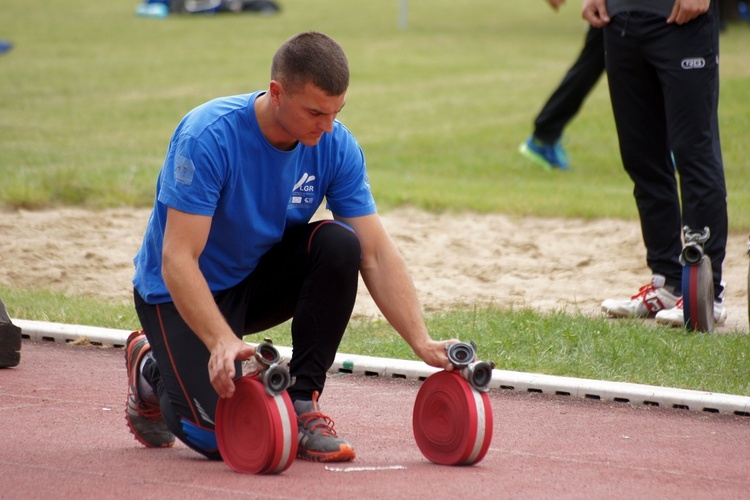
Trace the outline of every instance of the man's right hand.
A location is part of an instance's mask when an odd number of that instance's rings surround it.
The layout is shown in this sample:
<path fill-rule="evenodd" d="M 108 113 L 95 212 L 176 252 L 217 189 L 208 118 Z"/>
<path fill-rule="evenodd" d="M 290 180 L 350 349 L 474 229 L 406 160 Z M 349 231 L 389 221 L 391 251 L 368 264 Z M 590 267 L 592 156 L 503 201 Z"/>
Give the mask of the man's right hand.
<path fill-rule="evenodd" d="M 676 0 L 671 14 L 667 21 L 668 24 L 674 23 L 681 25 L 686 23 L 707 12 L 710 5 L 710 0 Z"/>
<path fill-rule="evenodd" d="M 594 28 L 600 28 L 609 23 L 610 19 L 607 12 L 606 5 L 606 0 L 583 0 L 582 17 L 591 24 Z"/>
<path fill-rule="evenodd" d="M 253 356 L 255 352 L 255 348 L 242 340 L 232 336 L 220 340 L 214 345 L 210 347 L 210 356 L 208 367 L 210 381 L 220 398 L 229 398 L 233 396 L 235 389 L 234 379 L 236 375 L 235 364 L 235 360 L 245 360 Z"/>

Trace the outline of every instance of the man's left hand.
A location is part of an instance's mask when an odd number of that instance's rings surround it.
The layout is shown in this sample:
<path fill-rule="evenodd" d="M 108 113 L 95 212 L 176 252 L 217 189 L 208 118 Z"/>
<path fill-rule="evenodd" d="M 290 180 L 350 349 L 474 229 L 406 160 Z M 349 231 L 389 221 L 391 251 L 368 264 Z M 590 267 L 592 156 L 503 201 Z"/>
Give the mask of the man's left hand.
<path fill-rule="evenodd" d="M 458 343 L 461 341 L 455 339 L 443 341 L 435 341 L 431 340 L 421 349 L 416 354 L 427 364 L 431 366 L 444 369 L 447 371 L 451 371 L 455 368 L 448 358 L 446 345 Z"/>

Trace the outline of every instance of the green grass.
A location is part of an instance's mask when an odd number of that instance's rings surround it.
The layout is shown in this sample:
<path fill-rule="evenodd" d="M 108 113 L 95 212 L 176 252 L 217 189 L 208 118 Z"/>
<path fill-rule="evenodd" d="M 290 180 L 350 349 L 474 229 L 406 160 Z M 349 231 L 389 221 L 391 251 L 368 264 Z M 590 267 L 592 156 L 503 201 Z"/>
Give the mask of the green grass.
<path fill-rule="evenodd" d="M 644 327 L 643 321 L 613 321 L 602 318 L 595 319 L 559 313 L 543 314 L 526 309 L 501 310 L 491 306 L 475 310 L 450 312 L 431 316 L 427 323 L 433 335 L 439 338 L 451 338 L 459 332 L 463 340 L 474 340 L 478 343 L 480 359 L 495 360 L 499 369 L 536 373 L 687 388 L 698 390 L 750 395 L 750 353 L 747 335 L 730 335 L 714 336 L 684 332 L 676 334 L 674 329 L 663 327 Z M 417 359 L 384 322 L 357 322 L 342 343 L 342 352 L 360 352 L 365 355 Z"/>
<path fill-rule="evenodd" d="M 82 0 L 52 0 L 32 9 L 22 0 L 7 0 L 0 14 L 1 36 L 13 40 L 16 48 L 0 60 L 0 174 L 0 206 L 34 208 L 68 204 L 96 207 L 152 204 L 154 179 L 173 128 L 188 109 L 216 96 L 265 88 L 270 57 L 280 42 L 295 32 L 313 28 L 333 34 L 347 50 L 352 66 L 352 84 L 342 119 L 356 134 L 366 152 L 373 188 L 383 211 L 405 203 L 428 209 L 587 217 L 635 218 L 631 184 L 621 167 L 604 77 L 566 133 L 575 169 L 562 176 L 534 170 L 515 152 L 519 142 L 530 132 L 533 117 L 579 51 L 586 31 L 577 5 L 568 5 L 558 14 L 538 2 L 473 0 L 465 4 L 442 0 L 411 0 L 408 30 L 398 29 L 397 0 L 378 2 L 321 0 L 311 7 L 306 0 L 284 0 L 284 14 L 269 18 L 245 15 L 171 17 L 161 21 L 133 16 L 135 2 L 86 2 Z M 750 196 L 747 131 L 750 125 L 750 26 L 736 25 L 722 36 L 721 115 L 732 230 L 750 230 Z"/>
<path fill-rule="evenodd" d="M 131 303 L 106 303 L 96 299 L 78 296 L 69 296 L 59 293 L 36 289 L 23 289 L 11 288 L 0 285 L 0 297 L 7 308 L 9 315 L 14 318 L 69 324 L 79 324 L 117 329 L 132 330 L 140 328 L 134 308 Z"/>
<path fill-rule="evenodd" d="M 270 57 L 283 40 L 297 32 L 313 28 L 331 34 L 345 47 L 351 63 L 352 84 L 341 119 L 355 133 L 367 155 L 372 186 L 382 212 L 404 204 L 436 211 L 467 211 L 546 216 L 636 219 L 631 183 L 621 168 L 605 77 L 567 130 L 566 144 L 574 166 L 566 173 L 537 170 L 516 153 L 517 146 L 530 132 L 534 116 L 580 50 L 586 29 L 574 2 L 555 15 L 544 3 L 515 0 L 410 0 L 408 30 L 398 29 L 398 1 L 282 0 L 283 14 L 271 18 L 241 15 L 171 17 L 161 20 L 136 18 L 134 2 L 90 2 L 82 0 L 49 0 L 38 5 L 19 0 L 4 0 L 0 15 L 0 37 L 13 41 L 14 50 L 0 57 L 0 208 L 151 206 L 153 187 L 172 131 L 187 110 L 213 97 L 261 89 L 267 85 Z M 636 382 L 750 395 L 750 336 L 745 334 L 693 335 L 631 322 L 614 322 L 567 315 L 489 309 L 434 314 L 427 319 L 435 338 L 473 338 L 480 344 L 480 355 L 506 369 Z M 733 232 L 750 231 L 750 52 L 750 25 L 732 25 L 722 36 L 720 121 L 729 198 L 730 226 Z M 105 303 L 95 299 L 0 287 L 0 294 L 13 317 L 130 329 L 138 326 L 130 305 Z M 413 359 L 413 355 L 386 323 L 354 322 L 345 337 L 342 351 Z M 277 343 L 290 343 L 286 326 L 271 333 Z"/>
<path fill-rule="evenodd" d="M 427 316 L 427 324 L 434 339 L 447 339 L 457 337 L 478 342 L 480 359 L 495 361 L 499 369 L 554 375 L 637 383 L 733 394 L 750 395 L 750 335 L 738 333 L 711 335 L 688 332 L 634 320 L 615 321 L 560 313 L 544 314 L 527 309 L 503 309 L 483 307 L 466 310 L 456 310 Z M 20 290 L 0 286 L 0 294 L 12 317 L 73 324 L 82 324 L 129 330 L 139 328 L 136 314 L 130 304 L 103 304 L 99 301 L 80 297 L 69 297 L 38 290 Z M 385 321 L 358 320 L 351 323 L 340 347 L 341 352 L 388 358 L 417 360 L 416 356 Z M 266 336 L 279 345 L 292 345 L 288 322 L 258 336 L 247 336 L 248 341 L 259 342 Z"/>

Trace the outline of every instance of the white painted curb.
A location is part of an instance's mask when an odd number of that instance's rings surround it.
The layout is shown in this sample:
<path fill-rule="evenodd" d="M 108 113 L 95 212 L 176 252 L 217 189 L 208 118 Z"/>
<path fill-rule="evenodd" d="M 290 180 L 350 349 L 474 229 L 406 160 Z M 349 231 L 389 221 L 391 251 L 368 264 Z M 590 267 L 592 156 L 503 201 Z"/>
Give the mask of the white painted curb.
<path fill-rule="evenodd" d="M 128 336 L 132 332 L 128 330 L 121 330 L 87 326 L 16 319 L 11 319 L 12 323 L 22 329 L 22 337 L 32 340 L 42 340 L 66 343 L 85 338 L 92 344 L 115 347 L 124 347 Z"/>
<path fill-rule="evenodd" d="M 750 397 L 637 384 L 535 374 L 494 369 L 490 389 L 508 390 L 559 395 L 627 403 L 638 405 L 647 405 L 746 416 L 750 416 Z M 23 337 L 32 340 L 44 340 L 65 343 L 85 338 L 91 343 L 105 346 L 124 347 L 129 331 L 86 326 L 23 320 L 12 320 L 15 325 L 21 328 Z M 423 380 L 439 370 L 420 361 L 402 360 L 338 353 L 330 371 L 370 376 Z M 275 346 L 283 359 L 290 360 L 292 353 L 291 347 Z"/>

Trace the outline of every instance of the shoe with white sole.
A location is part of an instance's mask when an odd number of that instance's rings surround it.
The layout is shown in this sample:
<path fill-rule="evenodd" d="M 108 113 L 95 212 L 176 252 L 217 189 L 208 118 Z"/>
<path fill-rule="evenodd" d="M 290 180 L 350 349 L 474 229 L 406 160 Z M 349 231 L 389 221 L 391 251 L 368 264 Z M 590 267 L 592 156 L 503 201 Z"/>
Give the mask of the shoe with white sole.
<path fill-rule="evenodd" d="M 665 287 L 666 281 L 665 276 L 654 274 L 650 284 L 641 287 L 638 292 L 628 300 L 607 299 L 601 305 L 602 311 L 612 317 L 641 318 L 652 317 L 661 311 L 673 309 L 680 300 L 680 296 L 671 292 Z"/>
<path fill-rule="evenodd" d="M 680 298 L 675 307 L 671 309 L 661 311 L 656 314 L 655 319 L 658 323 L 676 327 L 685 327 L 683 299 Z M 727 312 L 722 301 L 714 301 L 714 325 L 719 326 L 725 323 L 727 318 Z"/>

